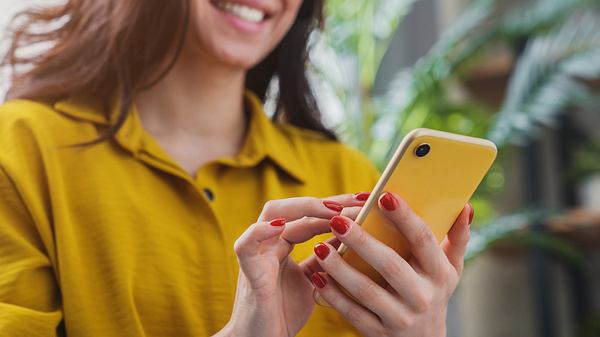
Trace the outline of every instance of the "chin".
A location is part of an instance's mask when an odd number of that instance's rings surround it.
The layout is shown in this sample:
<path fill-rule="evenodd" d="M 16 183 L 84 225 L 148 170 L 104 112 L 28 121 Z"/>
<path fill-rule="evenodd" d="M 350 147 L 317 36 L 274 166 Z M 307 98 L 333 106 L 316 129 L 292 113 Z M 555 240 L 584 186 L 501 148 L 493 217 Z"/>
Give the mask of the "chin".
<path fill-rule="evenodd" d="M 253 46 L 247 46 L 241 47 L 237 46 L 233 46 L 229 48 L 225 47 L 214 51 L 215 57 L 220 63 L 229 67 L 247 70 L 251 69 L 258 64 L 266 57 L 270 50 L 260 50 Z"/>
<path fill-rule="evenodd" d="M 200 54 L 211 59 L 211 64 L 221 64 L 226 67 L 234 67 L 240 69 L 249 70 L 261 62 L 281 41 L 293 23 L 301 1 L 297 0 L 193 0 L 196 8 L 193 29 L 195 44 Z"/>

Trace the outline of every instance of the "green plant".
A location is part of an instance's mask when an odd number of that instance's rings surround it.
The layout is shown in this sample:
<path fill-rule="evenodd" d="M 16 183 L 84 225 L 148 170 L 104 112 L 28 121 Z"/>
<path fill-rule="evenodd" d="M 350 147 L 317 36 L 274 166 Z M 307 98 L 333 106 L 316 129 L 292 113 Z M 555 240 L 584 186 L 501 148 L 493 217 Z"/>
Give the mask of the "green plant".
<path fill-rule="evenodd" d="M 576 181 L 580 180 L 591 175 L 600 173 L 600 139 L 594 139 L 579 145 L 575 151 L 571 174 L 571 178 Z"/>
<path fill-rule="evenodd" d="M 596 1 L 578 0 L 539 0 L 525 3 L 517 2 L 505 3 L 499 0 L 474 0 L 455 23 L 432 48 L 430 52 L 410 68 L 400 70 L 384 95 L 373 96 L 374 76 L 399 20 L 407 13 L 413 2 L 407 0 L 351 1 L 333 0 L 327 4 L 331 15 L 325 35 L 314 56 L 318 76 L 330 89 L 342 115 L 338 129 L 343 139 L 364 151 L 381 169 L 402 137 L 415 127 L 429 127 L 478 136 L 489 134 L 502 146 L 507 139 L 515 141 L 523 134 L 532 135 L 536 121 L 540 120 L 548 124 L 561 108 L 573 103 L 581 104 L 585 90 L 577 77 L 587 68 L 586 79 L 595 76 L 597 66 L 596 36 L 600 33 L 594 20 L 595 14 L 587 14 L 587 19 L 581 20 L 580 12 L 595 6 Z M 517 63 L 503 107 L 495 122 L 490 117 L 494 111 L 471 97 L 456 98 L 454 93 L 461 90 L 463 79 L 486 51 L 500 43 L 511 49 L 526 42 L 526 48 Z M 494 179 L 488 179 L 475 197 L 479 204 L 490 210 L 489 198 L 502 189 L 503 161 L 501 157 L 492 170 Z M 489 211 L 483 219 L 487 220 L 496 215 Z M 386 29 L 377 30 L 375 24 L 380 22 Z M 547 98 L 557 91 L 563 96 Z"/>
<path fill-rule="evenodd" d="M 329 104 L 337 104 L 342 112 L 344 123 L 334 122 L 339 132 L 345 140 L 367 153 L 377 137 L 371 131 L 371 127 L 375 120 L 377 112 L 372 99 L 376 74 L 386 50 L 400 20 L 409 10 L 414 0 L 331 0 L 326 2 L 328 16 L 324 33 L 318 38 L 311 55 L 313 62 L 317 85 L 331 92 Z"/>
<path fill-rule="evenodd" d="M 561 257 L 574 266 L 582 267 L 585 258 L 579 249 L 550 233 L 534 231 L 529 228 L 529 224 L 544 222 L 561 212 L 557 210 L 539 209 L 531 209 L 505 216 L 499 217 L 484 225 L 479 229 L 472 232 L 469 246 L 466 253 L 465 260 L 468 262 L 495 245 L 502 243 L 518 244 L 536 247 L 552 252 Z"/>
<path fill-rule="evenodd" d="M 600 78 L 600 11 L 576 11 L 566 20 L 547 32 L 530 38 L 517 64 L 509 85 L 504 104 L 488 136 L 499 145 L 507 143 L 522 144 L 533 138 L 537 138 L 538 125 L 551 126 L 555 125 L 557 116 L 569 108 L 585 105 L 595 98 L 593 94 L 586 86 L 585 80 Z"/>
<path fill-rule="evenodd" d="M 364 151 L 381 169 L 403 136 L 413 128 L 429 127 L 478 136 L 490 136 L 501 149 L 499 158 L 472 201 L 476 205 L 478 213 L 467 255 L 469 261 L 495 244 L 508 241 L 552 251 L 577 267 L 584 261 L 581 252 L 574 246 L 554 235 L 529 229 L 529 224 L 543 222 L 557 211 L 531 210 L 500 216 L 494 210 L 492 198 L 503 189 L 507 144 L 521 145 L 538 136 L 539 127 L 555 125 L 560 114 L 571 108 L 595 102 L 594 94 L 588 87 L 589 80 L 600 78 L 600 17 L 597 0 L 537 0 L 527 1 L 473 0 L 453 25 L 415 65 L 407 69 L 400 69 L 384 94 L 375 96 L 372 89 L 379 64 L 397 23 L 410 9 L 413 1 L 405 0 L 353 1 L 333 0 L 327 5 L 332 18 L 315 54 L 317 81 L 330 92 L 329 103 L 338 106 L 338 118 L 330 123 L 337 126 L 341 138 Z M 499 45 L 510 51 L 515 60 L 503 103 L 495 118 L 496 108 L 488 106 L 465 93 L 463 83 L 479 60 Z M 597 170 L 597 154 L 591 155 L 594 149 L 581 153 L 579 171 Z M 374 15 L 381 6 L 398 6 L 385 12 L 385 34 L 377 35 L 375 25 L 380 19 Z"/>

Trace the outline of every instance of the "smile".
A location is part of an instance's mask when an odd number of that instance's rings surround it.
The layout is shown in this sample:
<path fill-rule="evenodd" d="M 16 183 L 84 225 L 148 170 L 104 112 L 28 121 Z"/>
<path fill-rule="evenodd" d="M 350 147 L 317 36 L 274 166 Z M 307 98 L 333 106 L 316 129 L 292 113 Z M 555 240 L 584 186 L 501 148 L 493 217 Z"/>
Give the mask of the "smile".
<path fill-rule="evenodd" d="M 268 18 L 268 14 L 264 11 L 260 9 L 243 4 L 225 1 L 213 1 L 213 5 L 219 9 L 243 20 L 254 23 L 259 23 L 263 21 Z"/>

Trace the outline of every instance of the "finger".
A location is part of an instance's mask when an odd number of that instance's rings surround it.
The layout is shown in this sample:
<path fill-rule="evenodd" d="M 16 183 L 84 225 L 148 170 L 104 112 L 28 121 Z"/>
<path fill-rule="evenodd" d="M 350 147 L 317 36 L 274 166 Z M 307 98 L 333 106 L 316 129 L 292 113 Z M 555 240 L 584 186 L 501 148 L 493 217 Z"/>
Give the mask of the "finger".
<path fill-rule="evenodd" d="M 326 302 L 334 308 L 351 324 L 364 336 L 383 336 L 383 327 L 377 316 L 368 310 L 356 303 L 345 294 L 341 290 L 336 284 L 334 280 L 324 273 L 314 273 L 311 277 L 312 282 L 318 292 Z"/>
<path fill-rule="evenodd" d="M 362 206 L 353 206 L 351 207 L 346 207 L 342 210 L 341 215 L 342 215 L 349 218 L 355 221 L 362 208 Z"/>
<path fill-rule="evenodd" d="M 286 228 L 281 237 L 292 244 L 302 243 L 312 238 L 317 235 L 330 232 L 330 223 L 329 219 L 325 219 L 313 217 L 304 217 L 287 223 Z"/>
<path fill-rule="evenodd" d="M 379 199 L 379 207 L 386 218 L 390 220 L 404 236 L 409 244 L 411 252 L 421 269 L 434 278 L 439 276 L 443 271 L 444 263 L 446 259 L 435 236 L 427 224 L 417 215 L 412 210 L 406 202 L 398 196 L 392 193 L 386 192 Z"/>
<path fill-rule="evenodd" d="M 342 287 L 362 305 L 368 308 L 383 320 L 391 323 L 399 310 L 402 310 L 399 302 L 386 290 L 378 285 L 367 276 L 359 272 L 350 266 L 343 260 L 334 247 L 325 243 L 320 243 L 315 246 L 315 254 L 317 255 L 319 263 L 325 272 L 334 279 Z"/>
<path fill-rule="evenodd" d="M 317 257 L 313 254 L 298 264 L 308 278 L 315 272 L 322 272 L 323 270 L 319 263 L 318 264 Z M 336 237 L 332 237 L 325 241 L 336 249 L 341 245 L 341 241 Z"/>
<path fill-rule="evenodd" d="M 470 203 L 465 206 L 448 233 L 442 244 L 442 249 L 459 276 L 461 274 L 464 266 L 464 256 L 470 236 L 470 220 L 472 217 L 473 207 Z"/>
<path fill-rule="evenodd" d="M 331 219 L 331 225 L 334 233 L 341 241 L 355 252 L 366 262 L 376 270 L 408 305 L 412 307 L 421 307 L 426 300 L 417 290 L 418 288 L 420 277 L 415 271 L 409 263 L 391 248 L 373 237 L 362 228 L 350 219 L 342 216 L 337 216 Z"/>
<path fill-rule="evenodd" d="M 303 217 L 288 223 L 287 223 L 284 231 L 281 235 L 276 252 L 277 257 L 281 260 L 291 253 L 295 244 L 301 243 L 309 240 L 315 236 L 320 234 L 327 233 L 331 231 L 328 219 L 324 219 L 313 217 Z"/>
<path fill-rule="evenodd" d="M 241 267 L 245 269 L 251 264 L 252 260 L 259 252 L 262 244 L 272 239 L 275 244 L 279 239 L 279 235 L 285 230 L 285 219 L 281 218 L 266 222 L 258 222 L 250 226 L 236 241 L 234 245 L 234 249 Z"/>
<path fill-rule="evenodd" d="M 318 198 L 308 197 L 297 197 L 285 199 L 267 201 L 259 217 L 259 221 L 268 221 L 272 219 L 283 217 L 291 221 L 307 216 L 308 217 L 314 217 L 328 219 L 336 215 L 340 214 L 344 207 L 344 205 L 334 200 L 323 200 Z"/>
<path fill-rule="evenodd" d="M 335 201 L 341 204 L 345 207 L 360 206 L 364 205 L 370 195 L 370 192 L 360 192 L 353 194 L 342 194 L 328 197 L 323 200 L 330 200 Z"/>

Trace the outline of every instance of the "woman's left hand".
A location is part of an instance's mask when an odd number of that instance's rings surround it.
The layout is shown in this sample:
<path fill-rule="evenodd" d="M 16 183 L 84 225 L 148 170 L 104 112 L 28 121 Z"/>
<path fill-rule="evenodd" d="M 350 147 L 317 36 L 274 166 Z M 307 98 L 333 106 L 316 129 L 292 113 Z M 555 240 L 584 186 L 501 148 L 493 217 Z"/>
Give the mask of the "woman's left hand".
<path fill-rule="evenodd" d="M 316 289 L 327 302 L 338 311 L 365 336 L 390 337 L 411 336 L 446 337 L 446 315 L 448 302 L 458 283 L 463 267 L 463 259 L 469 236 L 469 228 L 473 209 L 471 205 L 466 205 L 458 217 L 441 246 L 427 225 L 410 208 L 406 203 L 396 195 L 386 192 L 379 198 L 379 206 L 382 212 L 399 230 L 406 238 L 409 243 L 412 256 L 407 260 L 401 257 L 393 250 L 368 234 L 350 218 L 339 216 L 332 218 L 332 230 L 340 241 L 352 249 L 384 277 L 389 284 L 386 288 L 379 286 L 368 277 L 352 268 L 343 260 L 334 247 L 326 243 L 321 243 L 314 247 L 319 263 L 325 273 L 315 273 L 312 278 Z M 336 282 L 349 292 L 360 304 L 356 303 L 337 286 Z"/>

